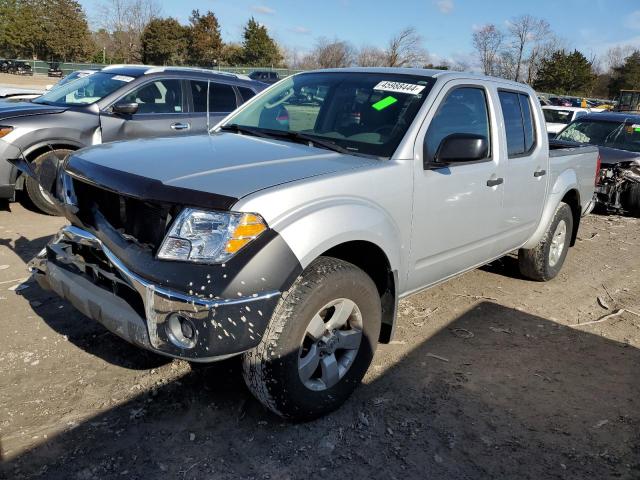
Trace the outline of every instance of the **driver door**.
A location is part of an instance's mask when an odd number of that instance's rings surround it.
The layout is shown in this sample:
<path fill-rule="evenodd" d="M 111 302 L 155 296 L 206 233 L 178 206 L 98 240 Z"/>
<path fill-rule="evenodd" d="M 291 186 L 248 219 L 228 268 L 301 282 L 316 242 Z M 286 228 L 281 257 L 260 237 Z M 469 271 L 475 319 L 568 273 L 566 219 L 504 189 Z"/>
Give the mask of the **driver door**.
<path fill-rule="evenodd" d="M 489 84 L 476 81 L 470 86 L 462 80 L 448 83 L 439 93 L 418 135 L 415 148 L 414 195 L 413 220 L 408 287 L 415 291 L 490 260 L 497 254 L 495 242 L 503 217 L 502 207 L 504 166 L 502 161 L 496 113 L 494 107 L 496 94 Z M 424 155 L 434 155 L 444 138 L 455 133 L 481 135 L 489 140 L 489 153 L 485 159 L 467 163 L 455 163 L 438 169 L 425 169 L 423 162 Z"/>
<path fill-rule="evenodd" d="M 175 136 L 186 135 L 191 131 L 191 123 L 190 114 L 186 112 L 182 84 L 179 79 L 156 79 L 139 86 L 129 92 L 114 103 L 138 103 L 138 110 L 134 115 L 114 113 L 111 108 L 101 112 L 100 119 L 102 130 L 102 142 L 140 138 Z"/>

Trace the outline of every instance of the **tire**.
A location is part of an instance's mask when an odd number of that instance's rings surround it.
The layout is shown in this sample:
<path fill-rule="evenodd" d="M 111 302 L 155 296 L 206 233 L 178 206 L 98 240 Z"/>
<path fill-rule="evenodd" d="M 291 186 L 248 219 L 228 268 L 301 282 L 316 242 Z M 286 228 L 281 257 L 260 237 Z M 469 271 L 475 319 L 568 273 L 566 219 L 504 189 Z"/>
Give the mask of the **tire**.
<path fill-rule="evenodd" d="M 248 388 L 264 406 L 279 416 L 295 421 L 307 421 L 331 412 L 343 404 L 360 383 L 372 361 L 379 337 L 381 322 L 381 306 L 379 293 L 374 283 L 368 275 L 350 263 L 330 257 L 321 257 L 310 264 L 281 299 L 259 345 L 243 355 L 243 375 Z M 347 316 L 345 312 L 351 312 L 346 324 L 334 331 L 331 322 L 339 323 Z"/>
<path fill-rule="evenodd" d="M 53 202 L 48 197 L 48 196 L 34 179 L 27 177 L 25 180 L 25 188 L 29 199 L 35 208 L 48 215 L 56 216 L 60 215 Z M 42 162 L 50 156 L 52 155 L 56 155 L 61 159 L 71 152 L 71 150 L 65 149 L 57 149 L 57 150 L 46 152 L 37 157 L 32 163 L 36 165 Z"/>
<path fill-rule="evenodd" d="M 625 190 L 622 195 L 621 202 L 624 209 L 631 215 L 636 217 L 640 217 L 640 183 L 630 183 Z"/>
<path fill-rule="evenodd" d="M 522 275 L 530 279 L 538 281 L 548 281 L 556 277 L 560 271 L 565 260 L 571 241 L 573 229 L 573 214 L 571 208 L 565 203 L 560 203 L 544 236 L 537 246 L 531 249 L 520 249 L 518 254 L 519 268 Z"/>

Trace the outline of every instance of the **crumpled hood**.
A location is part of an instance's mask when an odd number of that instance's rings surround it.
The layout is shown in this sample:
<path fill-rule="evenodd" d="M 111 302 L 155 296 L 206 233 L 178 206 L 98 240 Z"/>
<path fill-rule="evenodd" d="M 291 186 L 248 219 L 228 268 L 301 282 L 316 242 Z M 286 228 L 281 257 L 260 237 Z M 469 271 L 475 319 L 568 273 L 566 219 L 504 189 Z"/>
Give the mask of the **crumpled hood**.
<path fill-rule="evenodd" d="M 39 104 L 23 101 L 18 102 L 0 101 L 0 120 L 4 120 L 17 117 L 21 117 L 35 115 L 63 113 L 67 108 Z"/>
<path fill-rule="evenodd" d="M 377 160 L 337 153 L 305 145 L 230 133 L 137 140 L 104 144 L 81 150 L 69 157 L 67 170 L 77 176 L 85 177 L 105 187 L 118 191 L 122 191 L 121 185 L 133 183 L 122 181 L 119 177 L 128 177 L 146 185 L 144 194 L 152 200 L 154 196 L 153 185 L 171 188 L 177 192 L 182 189 L 225 196 L 237 199 L 259 190 L 281 184 L 319 175 L 379 164 Z M 180 198 L 175 198 L 176 203 L 180 203 Z M 99 176 L 106 180 L 100 182 Z"/>

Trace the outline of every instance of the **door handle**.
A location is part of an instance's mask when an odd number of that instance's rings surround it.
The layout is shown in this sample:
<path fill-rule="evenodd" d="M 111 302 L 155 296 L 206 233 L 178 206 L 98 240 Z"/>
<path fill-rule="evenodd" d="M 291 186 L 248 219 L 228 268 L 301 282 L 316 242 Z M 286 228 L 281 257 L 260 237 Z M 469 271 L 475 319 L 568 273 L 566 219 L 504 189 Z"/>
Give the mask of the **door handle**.
<path fill-rule="evenodd" d="M 546 170 L 542 169 L 541 170 L 535 171 L 533 175 L 537 178 L 538 177 L 540 177 L 546 175 Z"/>
<path fill-rule="evenodd" d="M 170 126 L 173 130 L 185 130 L 190 128 L 190 125 L 187 123 L 175 123 Z"/>
<path fill-rule="evenodd" d="M 498 178 L 494 179 L 491 179 L 487 180 L 486 185 L 489 187 L 493 187 L 501 184 L 504 183 L 504 179 L 502 178 Z"/>

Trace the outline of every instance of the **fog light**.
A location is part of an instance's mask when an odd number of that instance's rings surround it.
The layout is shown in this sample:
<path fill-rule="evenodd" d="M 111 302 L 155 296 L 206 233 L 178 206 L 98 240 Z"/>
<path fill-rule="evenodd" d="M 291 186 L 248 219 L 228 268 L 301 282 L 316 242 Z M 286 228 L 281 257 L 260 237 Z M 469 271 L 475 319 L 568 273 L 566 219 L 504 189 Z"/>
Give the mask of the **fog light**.
<path fill-rule="evenodd" d="M 165 324 L 166 333 L 170 341 L 179 348 L 188 349 L 192 348 L 196 345 L 197 333 L 194 325 L 190 319 L 182 315 L 175 313 L 169 315 Z"/>

